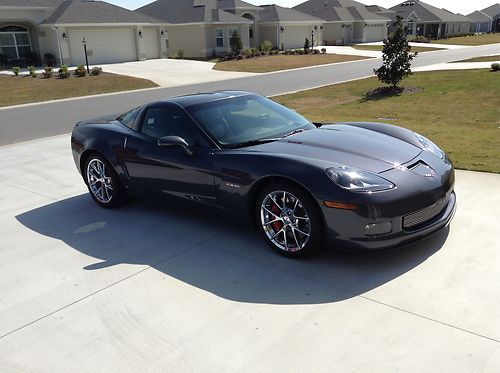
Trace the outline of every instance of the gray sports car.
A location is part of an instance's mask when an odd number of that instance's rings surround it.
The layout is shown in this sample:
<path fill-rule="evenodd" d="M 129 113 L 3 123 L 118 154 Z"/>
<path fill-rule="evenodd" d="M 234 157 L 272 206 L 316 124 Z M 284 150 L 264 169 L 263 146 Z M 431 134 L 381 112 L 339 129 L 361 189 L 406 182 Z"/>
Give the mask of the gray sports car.
<path fill-rule="evenodd" d="M 152 103 L 133 109 L 126 113 L 77 123 L 73 131 L 71 143 L 75 162 L 95 202 L 104 207 L 112 207 L 124 202 L 127 195 L 148 196 L 167 194 L 224 209 L 240 220 L 248 220 L 255 225 L 272 248 L 285 255 L 295 257 L 309 254 L 325 246 L 340 249 L 375 250 L 398 246 L 421 238 L 446 226 L 452 219 L 456 205 L 453 165 L 445 153 L 428 139 L 407 129 L 380 123 L 313 123 L 291 110 L 257 94 L 237 91 L 225 91 L 178 97 Z"/>

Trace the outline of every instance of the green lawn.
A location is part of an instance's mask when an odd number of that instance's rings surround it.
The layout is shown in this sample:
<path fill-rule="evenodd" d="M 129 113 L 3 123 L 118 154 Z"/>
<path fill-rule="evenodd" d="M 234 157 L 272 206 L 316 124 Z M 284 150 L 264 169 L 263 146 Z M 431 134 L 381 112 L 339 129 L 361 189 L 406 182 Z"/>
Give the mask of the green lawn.
<path fill-rule="evenodd" d="M 315 121 L 333 122 L 338 121 L 375 121 L 388 123 L 409 128 L 428 137 L 441 146 L 449 155 L 457 168 L 480 171 L 500 173 L 500 106 L 499 101 L 500 73 L 494 73 L 484 70 L 428 72 L 417 73 L 402 82 L 405 87 L 423 87 L 423 92 L 391 97 L 378 100 L 364 100 L 365 93 L 381 85 L 376 78 L 371 78 L 277 97 L 274 99 L 294 109 Z"/>
<path fill-rule="evenodd" d="M 105 73 L 98 76 L 88 76 L 83 78 L 79 78 L 72 76 L 67 79 L 49 78 L 51 79 L 32 78 L 29 76 L 12 76 L 0 75 L 0 106 L 6 106 L 45 101 L 74 97 L 131 90 L 156 87 L 157 85 L 151 81 L 132 77 Z"/>
<path fill-rule="evenodd" d="M 484 34 L 471 36 L 459 37 L 453 37 L 446 39 L 435 40 L 431 43 L 441 44 L 462 45 L 473 46 L 484 45 L 489 44 L 500 43 L 500 33 L 493 33 L 491 34 Z"/>
<path fill-rule="evenodd" d="M 367 59 L 367 57 L 330 54 L 322 54 L 316 55 L 310 54 L 308 55 L 281 55 L 263 56 L 246 59 L 226 61 L 217 63 L 214 67 L 215 70 L 244 72 L 255 73 L 261 73 L 285 70 L 290 69 L 328 64 L 334 63 L 351 61 Z"/>
<path fill-rule="evenodd" d="M 454 61 L 454 63 L 465 62 L 496 62 L 500 61 L 500 55 L 495 55 L 493 56 L 487 56 L 479 57 L 463 60 L 458 61 Z"/>
<path fill-rule="evenodd" d="M 360 50 L 378 51 L 382 51 L 384 46 L 380 45 L 354 45 L 353 48 Z M 439 50 L 443 50 L 442 48 L 428 47 L 421 47 L 417 46 L 419 47 L 413 47 L 411 48 L 411 52 L 419 52 L 419 53 Z"/>

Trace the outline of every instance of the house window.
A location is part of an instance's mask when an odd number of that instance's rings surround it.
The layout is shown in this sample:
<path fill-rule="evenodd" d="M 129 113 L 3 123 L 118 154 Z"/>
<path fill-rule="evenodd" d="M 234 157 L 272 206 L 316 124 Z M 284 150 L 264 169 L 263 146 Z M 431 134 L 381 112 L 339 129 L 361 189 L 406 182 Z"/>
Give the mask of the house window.
<path fill-rule="evenodd" d="M 412 35 L 413 33 L 413 29 L 414 21 L 415 20 L 411 19 L 409 20 L 408 21 L 407 27 L 406 30 L 406 34 L 408 35 Z"/>
<path fill-rule="evenodd" d="M 219 48 L 223 48 L 224 46 L 224 36 L 223 29 L 216 29 L 216 47 Z"/>
<path fill-rule="evenodd" d="M 18 26 L 5 26 L 0 28 L 0 53 L 5 55 L 12 59 L 25 58 L 30 54 L 31 50 L 31 44 L 28 29 L 24 27 Z"/>

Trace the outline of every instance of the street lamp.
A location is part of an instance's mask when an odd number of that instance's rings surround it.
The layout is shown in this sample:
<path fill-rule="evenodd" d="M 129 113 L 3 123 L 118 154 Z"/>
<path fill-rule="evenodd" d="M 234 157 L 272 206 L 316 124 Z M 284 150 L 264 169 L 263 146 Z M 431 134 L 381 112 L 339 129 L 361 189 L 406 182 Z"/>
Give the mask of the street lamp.
<path fill-rule="evenodd" d="M 82 42 L 83 44 L 85 57 L 87 69 L 87 73 L 90 73 L 89 68 L 88 56 L 87 51 L 87 42 L 84 36 Z"/>
<path fill-rule="evenodd" d="M 314 49 L 314 30 L 312 30 L 311 33 L 311 48 Z"/>

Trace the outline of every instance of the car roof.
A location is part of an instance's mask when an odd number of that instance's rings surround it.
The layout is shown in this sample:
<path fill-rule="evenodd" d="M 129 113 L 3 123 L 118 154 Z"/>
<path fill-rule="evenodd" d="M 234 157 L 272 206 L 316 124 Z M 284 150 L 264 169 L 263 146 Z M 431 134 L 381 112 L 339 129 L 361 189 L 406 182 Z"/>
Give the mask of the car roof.
<path fill-rule="evenodd" d="M 185 95 L 170 98 L 153 103 L 153 104 L 169 103 L 173 103 L 181 106 L 185 108 L 195 105 L 222 100 L 230 98 L 246 96 L 250 95 L 254 95 L 255 93 L 244 91 L 217 91 L 215 92 L 199 93 L 195 94 Z"/>

